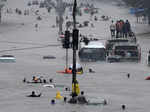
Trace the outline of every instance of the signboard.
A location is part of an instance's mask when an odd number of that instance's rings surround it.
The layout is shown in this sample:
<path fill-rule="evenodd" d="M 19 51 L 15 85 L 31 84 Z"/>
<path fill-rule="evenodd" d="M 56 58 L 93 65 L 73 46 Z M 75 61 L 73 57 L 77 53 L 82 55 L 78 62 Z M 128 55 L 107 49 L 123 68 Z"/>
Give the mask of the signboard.
<path fill-rule="evenodd" d="M 143 8 L 131 8 L 130 10 L 130 14 L 134 14 L 144 12 L 146 10 Z"/>

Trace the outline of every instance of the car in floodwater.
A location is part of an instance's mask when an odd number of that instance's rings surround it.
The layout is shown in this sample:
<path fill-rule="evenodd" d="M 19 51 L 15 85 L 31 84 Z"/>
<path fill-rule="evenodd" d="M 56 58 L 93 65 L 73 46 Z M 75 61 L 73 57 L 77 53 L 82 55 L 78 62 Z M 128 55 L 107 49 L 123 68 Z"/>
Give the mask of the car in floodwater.
<path fill-rule="evenodd" d="M 112 57 L 113 55 L 113 57 L 117 57 L 120 61 L 128 61 L 126 60 L 131 61 L 140 61 L 141 59 L 141 49 L 139 45 L 140 44 L 132 43 L 117 43 L 119 44 L 115 44 L 112 49 L 111 55 L 108 56 L 108 59 Z"/>
<path fill-rule="evenodd" d="M 6 63 L 12 62 L 16 62 L 16 58 L 12 55 L 3 55 L 1 56 L 0 57 L 0 62 L 5 62 L 3 63 L 7 62 Z"/>
<path fill-rule="evenodd" d="M 116 38 L 108 39 L 105 44 L 106 49 L 107 53 L 108 56 L 110 52 L 111 52 L 114 45 L 120 43 L 137 43 L 136 38 L 137 37 L 132 37 L 134 38 Z"/>
<path fill-rule="evenodd" d="M 107 54 L 108 56 L 110 52 L 112 52 L 113 45 L 115 45 L 117 43 L 125 43 L 129 42 L 129 40 L 125 38 L 114 38 L 116 39 L 111 39 L 107 40 L 105 44 Z"/>
<path fill-rule="evenodd" d="M 105 61 L 106 59 L 106 51 L 105 47 L 102 42 L 95 40 L 97 41 L 89 41 L 88 44 L 84 42 L 80 42 L 80 46 L 78 54 L 79 56 L 80 61 L 88 61 L 86 62 L 90 61 L 94 61 L 92 62 L 97 61 Z"/>

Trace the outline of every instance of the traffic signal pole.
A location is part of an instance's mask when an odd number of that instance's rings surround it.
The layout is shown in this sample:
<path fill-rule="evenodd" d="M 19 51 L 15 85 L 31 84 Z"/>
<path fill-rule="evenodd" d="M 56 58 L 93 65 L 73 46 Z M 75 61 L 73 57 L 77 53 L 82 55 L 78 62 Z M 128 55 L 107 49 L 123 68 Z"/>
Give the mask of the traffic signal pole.
<path fill-rule="evenodd" d="M 70 31 L 66 30 L 65 33 L 64 47 L 66 50 L 66 65 L 65 72 L 68 73 L 67 69 L 68 71 L 68 50 L 70 47 Z"/>
<path fill-rule="evenodd" d="M 65 71 L 67 74 L 68 66 L 68 48 L 66 48 L 66 66 Z"/>

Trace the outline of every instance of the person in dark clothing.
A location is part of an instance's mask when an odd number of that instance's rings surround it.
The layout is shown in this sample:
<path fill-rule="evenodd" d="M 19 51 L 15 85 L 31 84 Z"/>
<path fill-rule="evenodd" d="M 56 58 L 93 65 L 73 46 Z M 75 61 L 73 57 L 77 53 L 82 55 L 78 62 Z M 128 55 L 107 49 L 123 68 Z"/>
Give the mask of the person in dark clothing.
<path fill-rule="evenodd" d="M 51 101 L 51 104 L 55 104 L 55 100 L 53 98 Z"/>
<path fill-rule="evenodd" d="M 88 45 L 89 41 L 90 40 L 86 37 L 83 37 L 83 43 L 84 41 L 85 45 Z"/>
<path fill-rule="evenodd" d="M 53 79 L 51 77 L 49 80 L 50 83 L 53 83 Z"/>
<path fill-rule="evenodd" d="M 126 108 L 126 106 L 124 105 L 122 105 L 122 110 L 125 110 Z"/>
<path fill-rule="evenodd" d="M 94 19 L 96 22 L 98 20 L 97 16 L 95 16 Z"/>
<path fill-rule="evenodd" d="M 67 97 L 64 97 L 64 102 L 67 102 Z"/>
<path fill-rule="evenodd" d="M 43 83 L 47 83 L 46 79 L 43 79 Z"/>
<path fill-rule="evenodd" d="M 89 68 L 89 73 L 94 73 L 96 72 L 92 70 L 94 69 Z"/>
<path fill-rule="evenodd" d="M 128 36 L 130 34 L 131 30 L 131 26 L 129 21 L 127 19 L 125 23 L 126 24 L 127 32 Z"/>
<path fill-rule="evenodd" d="M 41 93 L 37 95 L 36 96 L 35 91 L 32 91 L 32 94 L 27 96 L 28 97 L 40 97 L 42 94 Z"/>
<path fill-rule="evenodd" d="M 129 74 L 128 72 L 127 77 L 130 78 L 130 73 Z"/>
<path fill-rule="evenodd" d="M 88 102 L 85 97 L 84 95 L 84 91 L 81 91 L 81 96 L 80 94 L 77 98 L 78 103 L 81 104 L 87 104 Z"/>
<path fill-rule="evenodd" d="M 148 59 L 148 65 L 150 65 L 150 52 L 149 50 Z"/>
<path fill-rule="evenodd" d="M 23 80 L 24 84 L 26 82 L 26 78 L 24 78 Z"/>
<path fill-rule="evenodd" d="M 124 23 L 123 28 L 123 37 L 127 38 L 128 32 L 128 24 L 126 23 Z"/>
<path fill-rule="evenodd" d="M 119 38 L 119 31 L 120 33 L 119 26 L 119 19 L 116 23 L 116 38 Z"/>

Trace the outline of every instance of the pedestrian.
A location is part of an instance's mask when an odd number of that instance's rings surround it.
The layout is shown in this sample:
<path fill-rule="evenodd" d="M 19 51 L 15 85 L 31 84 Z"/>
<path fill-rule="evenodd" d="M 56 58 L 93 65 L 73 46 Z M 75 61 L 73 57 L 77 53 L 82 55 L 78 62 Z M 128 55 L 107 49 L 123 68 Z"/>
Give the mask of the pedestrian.
<path fill-rule="evenodd" d="M 129 35 L 131 32 L 131 26 L 129 21 L 127 19 L 125 23 L 127 26 L 126 25 L 127 29 L 127 34 Z"/>
<path fill-rule="evenodd" d="M 29 97 L 39 97 L 43 94 L 41 93 L 37 95 L 36 96 L 35 91 L 32 91 L 31 95 L 26 96 Z"/>
<path fill-rule="evenodd" d="M 121 106 L 123 111 L 124 110 L 126 109 L 126 106 L 124 104 Z"/>
<path fill-rule="evenodd" d="M 89 68 L 89 73 L 95 73 L 95 70 L 94 72 L 92 68 Z"/>
<path fill-rule="evenodd" d="M 150 65 L 150 52 L 149 50 L 148 59 L 148 65 Z"/>
<path fill-rule="evenodd" d="M 36 31 L 38 31 L 38 24 L 36 22 L 35 27 Z"/>
<path fill-rule="evenodd" d="M 65 91 L 70 91 L 70 89 L 71 88 L 67 87 L 66 86 Z"/>
<path fill-rule="evenodd" d="M 51 104 L 55 104 L 55 100 L 53 98 L 51 101 Z"/>
<path fill-rule="evenodd" d="M 81 104 L 87 104 L 88 102 L 86 99 L 85 95 L 84 97 L 84 91 L 81 91 L 81 96 L 80 94 L 77 98 L 78 103 Z"/>
<path fill-rule="evenodd" d="M 53 83 L 53 79 L 51 77 L 49 80 L 50 83 Z"/>
<path fill-rule="evenodd" d="M 24 78 L 23 80 L 24 84 L 26 82 L 26 78 Z"/>
<path fill-rule="evenodd" d="M 119 38 L 119 20 L 117 21 L 115 27 L 116 25 L 116 38 Z"/>
<path fill-rule="evenodd" d="M 128 73 L 127 76 L 127 78 L 130 78 L 130 73 Z"/>
<path fill-rule="evenodd" d="M 43 83 L 47 83 L 46 79 L 43 79 Z"/>
<path fill-rule="evenodd" d="M 57 15 L 56 17 L 56 27 L 58 27 L 59 23 L 59 19 Z"/>
<path fill-rule="evenodd" d="M 124 23 L 123 28 L 123 37 L 127 38 L 128 34 L 128 24 L 126 23 Z"/>
<path fill-rule="evenodd" d="M 97 16 L 95 16 L 94 19 L 96 22 L 98 20 Z"/>
<path fill-rule="evenodd" d="M 65 19 L 66 19 L 67 21 L 68 17 L 67 15 Z"/>
<path fill-rule="evenodd" d="M 120 36 L 121 37 L 123 37 L 123 31 L 124 21 L 122 20 L 120 20 L 119 24 Z"/>
<path fill-rule="evenodd" d="M 18 14 L 19 10 L 20 9 L 16 8 L 14 9 L 16 14 Z"/>
<path fill-rule="evenodd" d="M 114 37 L 115 35 L 116 26 L 115 25 L 113 19 L 110 26 L 111 37 Z"/>
<path fill-rule="evenodd" d="M 42 20 L 42 18 L 43 17 L 39 16 L 38 15 L 37 20 L 41 21 L 39 20 Z"/>
<path fill-rule="evenodd" d="M 145 14 L 143 14 L 142 19 L 142 23 L 145 24 L 146 24 L 146 21 L 147 19 Z"/>
<path fill-rule="evenodd" d="M 94 24 L 92 23 L 91 22 L 91 27 L 94 28 Z"/>
<path fill-rule="evenodd" d="M 67 97 L 64 97 L 64 101 L 66 104 L 67 100 Z"/>
<path fill-rule="evenodd" d="M 104 101 L 104 105 L 107 105 L 107 102 L 105 98 Z"/>

